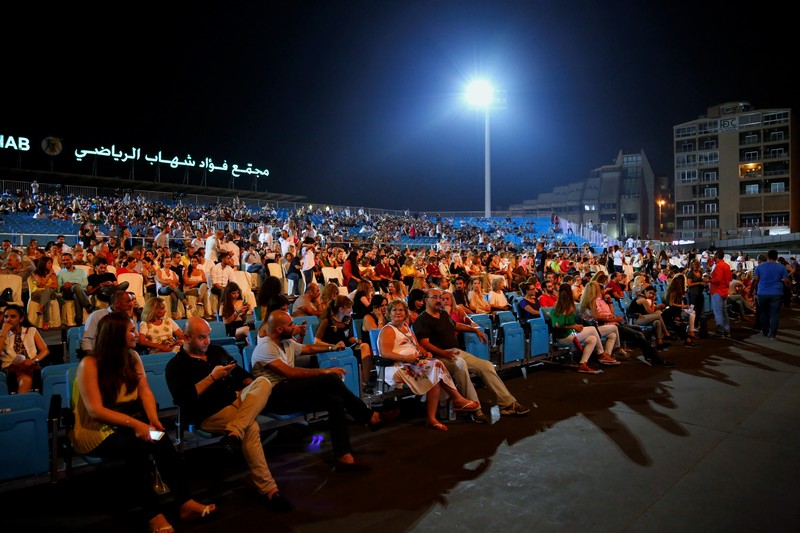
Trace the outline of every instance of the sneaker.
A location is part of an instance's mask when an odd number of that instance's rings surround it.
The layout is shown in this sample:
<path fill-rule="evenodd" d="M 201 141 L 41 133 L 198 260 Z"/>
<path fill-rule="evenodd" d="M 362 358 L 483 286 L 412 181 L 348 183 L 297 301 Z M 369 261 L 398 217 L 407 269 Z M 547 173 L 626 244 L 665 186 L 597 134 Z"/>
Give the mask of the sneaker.
<path fill-rule="evenodd" d="M 578 373 L 598 374 L 602 371 L 600 370 L 595 370 L 588 366 L 588 364 L 584 363 L 580 363 L 578 367 Z"/>
<path fill-rule="evenodd" d="M 510 406 L 504 407 L 500 409 L 500 414 L 506 416 L 504 415 L 515 416 L 523 416 L 528 415 L 531 411 L 531 409 L 515 401 Z"/>
<path fill-rule="evenodd" d="M 699 345 L 694 343 L 686 342 L 684 342 L 683 346 L 687 348 L 699 348 Z"/>
<path fill-rule="evenodd" d="M 619 365 L 621 363 L 614 358 L 614 357 L 606 353 L 605 353 L 600 356 L 599 360 L 598 360 L 601 364 L 611 366 Z"/>

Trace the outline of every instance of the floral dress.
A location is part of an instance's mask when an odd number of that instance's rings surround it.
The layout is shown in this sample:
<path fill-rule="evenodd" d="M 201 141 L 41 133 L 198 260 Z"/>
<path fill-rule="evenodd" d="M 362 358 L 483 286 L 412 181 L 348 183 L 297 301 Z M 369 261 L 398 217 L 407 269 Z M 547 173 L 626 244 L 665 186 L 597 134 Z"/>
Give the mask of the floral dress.
<path fill-rule="evenodd" d="M 425 394 L 441 381 L 450 387 L 456 388 L 452 378 L 442 362 L 435 358 L 426 358 L 415 364 L 396 361 L 394 366 L 386 368 L 386 381 L 393 381 L 397 384 L 405 383 L 416 396 Z M 413 355 L 420 352 L 413 336 L 406 332 L 390 324 L 382 328 L 382 332 L 389 328 L 394 329 L 395 337 L 392 352 L 403 355 Z M 408 329 L 404 324 L 403 328 Z"/>

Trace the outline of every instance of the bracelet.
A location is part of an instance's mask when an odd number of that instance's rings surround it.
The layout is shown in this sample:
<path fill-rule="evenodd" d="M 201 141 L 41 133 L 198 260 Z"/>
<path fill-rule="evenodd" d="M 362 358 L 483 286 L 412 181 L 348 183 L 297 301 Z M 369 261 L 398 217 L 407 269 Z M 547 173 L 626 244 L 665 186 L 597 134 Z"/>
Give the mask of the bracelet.
<path fill-rule="evenodd" d="M 333 350 L 333 346 L 332 345 L 328 345 L 328 351 L 332 351 Z"/>
<path fill-rule="evenodd" d="M 209 374 L 209 376 L 212 380 L 212 382 L 215 382 L 216 380 L 214 376 L 213 377 L 213 372 Z"/>

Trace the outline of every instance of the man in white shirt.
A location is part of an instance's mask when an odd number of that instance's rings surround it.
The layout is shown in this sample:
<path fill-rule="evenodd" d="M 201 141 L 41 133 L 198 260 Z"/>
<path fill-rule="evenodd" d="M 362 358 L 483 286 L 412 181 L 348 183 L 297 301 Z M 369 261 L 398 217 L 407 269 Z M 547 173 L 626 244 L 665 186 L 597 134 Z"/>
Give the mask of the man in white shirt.
<path fill-rule="evenodd" d="M 222 292 L 232 278 L 234 271 L 232 267 L 233 263 L 233 259 L 226 252 L 220 252 L 220 261 L 210 269 L 211 285 L 211 292 L 221 299 Z"/>
<path fill-rule="evenodd" d="M 281 257 L 284 257 L 287 253 L 291 251 L 291 247 L 295 245 L 294 238 L 290 237 L 288 231 L 285 229 L 281 230 L 281 235 L 278 240 L 280 244 L 281 250 Z"/>
<path fill-rule="evenodd" d="M 207 262 L 216 263 L 218 261 L 220 246 L 224 232 L 218 229 L 206 239 L 205 246 L 205 258 Z"/>

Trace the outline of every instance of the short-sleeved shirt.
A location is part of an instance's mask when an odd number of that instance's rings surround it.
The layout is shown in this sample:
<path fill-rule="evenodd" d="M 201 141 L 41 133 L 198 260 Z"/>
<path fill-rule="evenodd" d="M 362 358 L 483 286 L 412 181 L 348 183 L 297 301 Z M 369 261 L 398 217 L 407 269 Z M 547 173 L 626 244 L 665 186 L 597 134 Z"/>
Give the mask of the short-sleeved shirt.
<path fill-rule="evenodd" d="M 265 377 L 270 381 L 273 386 L 288 378 L 271 370 L 269 366 L 272 363 L 279 360 L 291 367 L 295 367 L 295 356 L 302 353 L 303 345 L 291 339 L 283 340 L 279 346 L 270 337 L 265 337 L 264 342 L 258 343 L 252 354 L 251 366 L 255 377 Z"/>
<path fill-rule="evenodd" d="M 420 314 L 412 326 L 415 334 L 418 339 L 428 339 L 435 347 L 445 350 L 453 348 L 459 348 L 455 325 L 449 315 L 444 312 L 439 312 L 439 318 L 434 317 L 425 311 Z"/>
<path fill-rule="evenodd" d="M 768 261 L 758 265 L 754 271 L 754 276 L 758 276 L 758 282 L 757 293 L 761 296 L 782 296 L 784 293 L 784 284 L 783 279 L 789 277 L 787 269 L 782 265 L 776 262 Z"/>
<path fill-rule="evenodd" d="M 167 383 L 175 403 L 181 407 L 181 416 L 190 423 L 197 424 L 231 404 L 238 398 L 238 391 L 245 387 L 244 381 L 252 376 L 238 365 L 227 377 L 216 381 L 201 395 L 197 394 L 196 384 L 209 375 L 216 366 L 235 363 L 235 361 L 225 349 L 218 345 L 210 344 L 206 353 L 206 361 L 190 356 L 183 348 L 168 362 L 165 372 Z"/>

